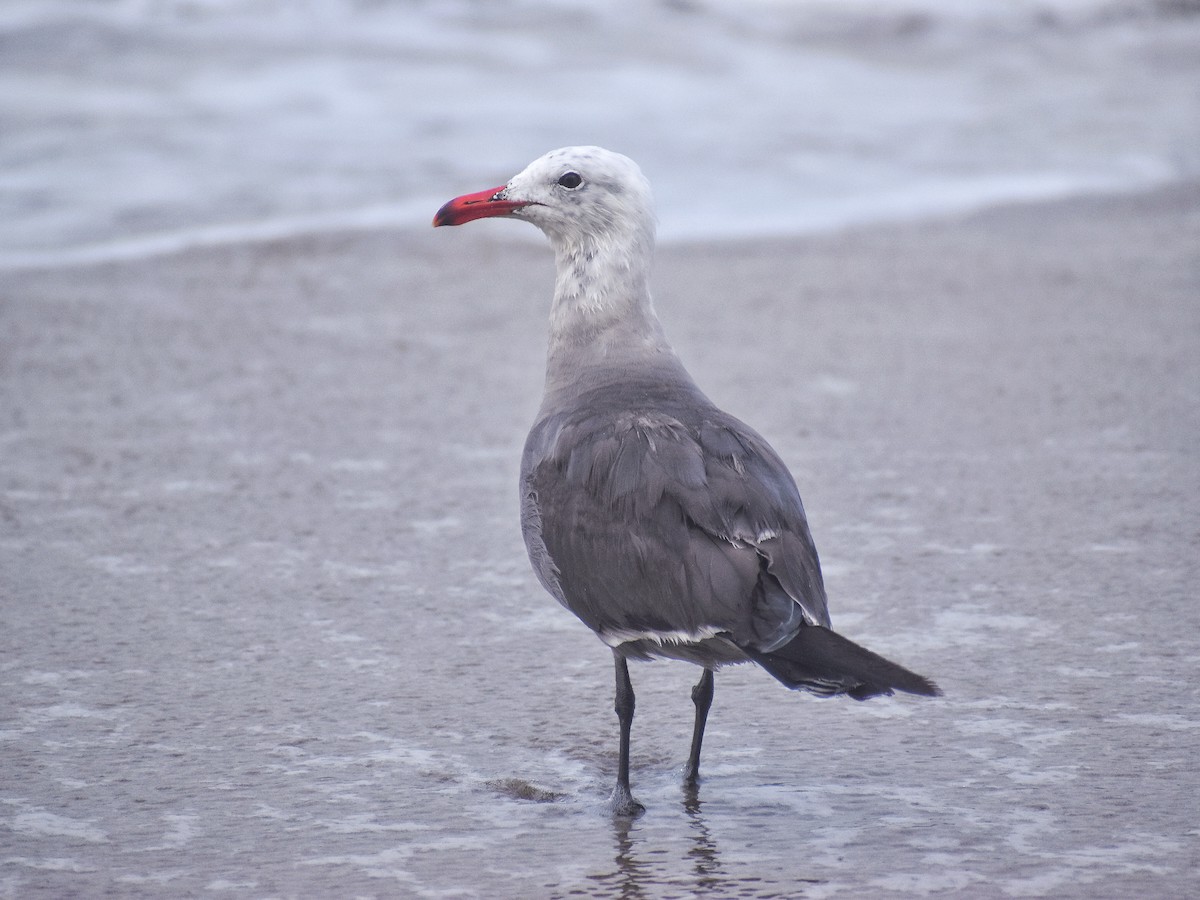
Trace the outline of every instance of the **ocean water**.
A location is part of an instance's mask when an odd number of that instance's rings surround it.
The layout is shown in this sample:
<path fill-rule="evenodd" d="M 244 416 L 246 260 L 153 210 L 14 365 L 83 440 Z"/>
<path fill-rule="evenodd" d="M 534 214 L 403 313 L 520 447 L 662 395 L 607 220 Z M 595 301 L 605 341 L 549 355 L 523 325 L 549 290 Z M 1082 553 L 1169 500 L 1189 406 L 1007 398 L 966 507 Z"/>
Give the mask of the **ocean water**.
<path fill-rule="evenodd" d="M 886 218 L 910 218 L 1013 200 L 1142 188 L 1200 175 L 1200 20 L 1195 4 L 1119 0 L 759 2 L 519 0 L 508 2 L 384 2 L 380 0 L 7 0 L 0 16 L 0 265 L 19 266 L 133 256 L 191 246 L 335 229 L 422 223 L 449 196 L 500 183 L 544 151 L 567 144 L 598 143 L 637 158 L 656 187 L 665 238 L 797 233 Z"/>
<path fill-rule="evenodd" d="M 536 584 L 517 527 L 516 462 L 539 395 L 550 264 L 547 251 L 471 228 L 336 235 L 198 249 L 165 259 L 6 274 L 0 333 L 0 896 L 540 898 L 1189 897 L 1200 878 L 1198 635 L 1200 317 L 1194 249 L 1200 239 L 1200 193 L 1138 201 L 1090 201 L 1072 209 L 1008 208 L 979 223 L 754 245 L 666 247 L 659 257 L 657 299 L 677 348 L 715 399 L 762 430 L 792 467 L 805 498 L 839 631 L 938 680 L 944 699 L 821 700 L 789 693 L 753 666 L 719 672 L 698 793 L 681 789 L 697 669 L 679 662 L 636 663 L 632 777 L 647 814 L 615 822 L 603 808 L 617 765 L 610 652 Z"/>

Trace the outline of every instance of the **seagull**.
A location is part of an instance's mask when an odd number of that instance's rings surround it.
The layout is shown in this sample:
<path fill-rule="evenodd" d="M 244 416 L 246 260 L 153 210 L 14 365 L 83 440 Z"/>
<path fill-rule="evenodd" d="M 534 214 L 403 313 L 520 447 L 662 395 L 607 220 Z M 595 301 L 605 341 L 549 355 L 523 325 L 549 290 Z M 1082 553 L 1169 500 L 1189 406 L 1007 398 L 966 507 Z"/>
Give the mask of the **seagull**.
<path fill-rule="evenodd" d="M 754 662 L 787 687 L 825 696 L 845 694 L 858 700 L 900 691 L 929 697 L 941 693 L 935 684 L 832 631 L 820 564 L 796 484 L 781 458 L 755 430 L 717 407 L 697 386 L 666 338 L 648 290 L 656 224 L 649 182 L 630 158 L 598 147 L 567 147 L 542 155 L 503 186 L 457 197 L 436 212 L 433 226 L 459 225 L 487 217 L 511 217 L 535 224 L 548 238 L 557 259 L 543 400 L 524 447 L 520 471 L 521 526 L 529 558 L 541 585 L 611 648 L 615 667 L 615 707 L 620 729 L 617 781 L 609 802 L 615 816 L 634 817 L 645 811 L 630 789 L 629 752 L 635 698 L 626 660 L 667 658 L 695 663 L 704 669 L 692 692 L 696 718 L 683 782 L 695 790 L 705 726 L 714 693 L 714 670 L 729 664 Z"/>

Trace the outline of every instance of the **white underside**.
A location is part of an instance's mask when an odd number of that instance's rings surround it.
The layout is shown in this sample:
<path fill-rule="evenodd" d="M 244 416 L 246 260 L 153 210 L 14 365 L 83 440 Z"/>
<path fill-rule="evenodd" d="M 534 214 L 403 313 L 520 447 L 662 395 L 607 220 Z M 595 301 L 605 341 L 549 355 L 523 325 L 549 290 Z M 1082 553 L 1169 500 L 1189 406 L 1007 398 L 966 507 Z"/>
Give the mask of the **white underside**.
<path fill-rule="evenodd" d="M 719 629 L 710 627 L 694 631 L 674 631 L 668 632 L 654 631 L 616 630 L 602 632 L 598 636 L 611 648 L 616 648 L 623 644 L 638 641 L 650 641 L 660 645 L 673 644 L 694 644 L 715 637 L 720 633 Z"/>

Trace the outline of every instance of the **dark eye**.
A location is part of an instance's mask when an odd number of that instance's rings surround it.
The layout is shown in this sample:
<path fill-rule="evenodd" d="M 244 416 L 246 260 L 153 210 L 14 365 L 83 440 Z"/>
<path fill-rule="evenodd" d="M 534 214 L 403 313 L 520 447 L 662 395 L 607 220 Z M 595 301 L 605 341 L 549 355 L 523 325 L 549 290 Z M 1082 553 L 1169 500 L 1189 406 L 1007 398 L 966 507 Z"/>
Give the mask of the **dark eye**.
<path fill-rule="evenodd" d="M 574 189 L 578 187 L 582 184 L 583 178 L 577 173 L 572 171 L 564 174 L 558 179 L 558 184 L 568 189 Z"/>

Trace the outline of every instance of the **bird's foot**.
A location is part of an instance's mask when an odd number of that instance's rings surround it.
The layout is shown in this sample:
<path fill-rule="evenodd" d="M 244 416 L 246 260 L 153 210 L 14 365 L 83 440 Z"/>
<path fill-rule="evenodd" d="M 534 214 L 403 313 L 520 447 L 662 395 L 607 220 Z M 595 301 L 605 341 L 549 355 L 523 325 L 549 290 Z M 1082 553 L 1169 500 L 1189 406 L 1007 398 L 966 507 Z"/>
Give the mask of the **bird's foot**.
<path fill-rule="evenodd" d="M 614 817 L 635 818 L 645 813 L 645 806 L 633 798 L 628 786 L 616 785 L 607 803 Z"/>
<path fill-rule="evenodd" d="M 690 763 L 684 766 L 683 775 L 683 786 L 693 790 L 699 786 L 700 778 L 698 767 Z"/>

